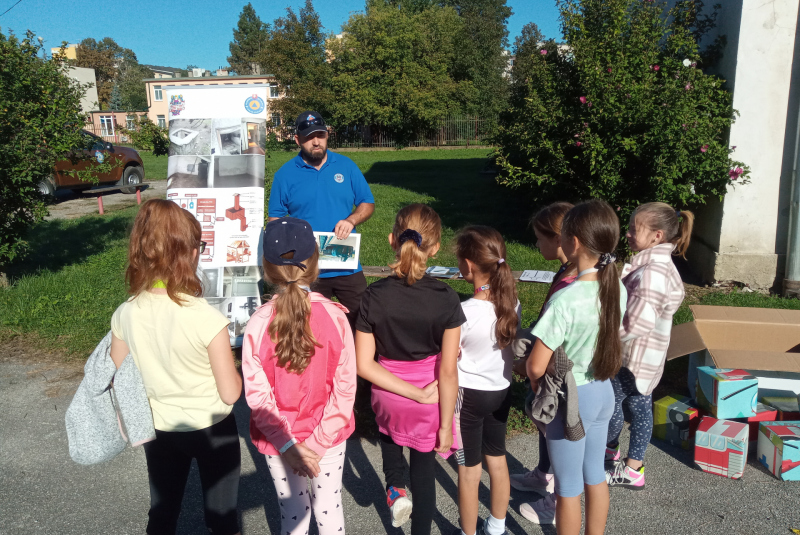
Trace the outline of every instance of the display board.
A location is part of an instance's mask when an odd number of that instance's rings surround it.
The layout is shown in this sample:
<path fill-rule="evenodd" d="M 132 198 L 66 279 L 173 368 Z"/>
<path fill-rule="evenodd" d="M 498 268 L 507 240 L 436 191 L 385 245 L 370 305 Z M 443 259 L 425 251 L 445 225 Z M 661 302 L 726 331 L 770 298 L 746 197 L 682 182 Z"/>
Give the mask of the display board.
<path fill-rule="evenodd" d="M 261 252 L 260 242 L 264 221 L 264 198 L 267 85 L 243 86 L 169 86 L 164 89 L 169 105 L 169 141 L 167 199 L 174 201 L 197 218 L 202 228 L 202 240 L 207 244 L 198 262 L 204 279 L 204 298 L 232 321 L 229 327 L 232 345 L 240 346 L 245 325 L 261 301 L 258 287 Z"/>

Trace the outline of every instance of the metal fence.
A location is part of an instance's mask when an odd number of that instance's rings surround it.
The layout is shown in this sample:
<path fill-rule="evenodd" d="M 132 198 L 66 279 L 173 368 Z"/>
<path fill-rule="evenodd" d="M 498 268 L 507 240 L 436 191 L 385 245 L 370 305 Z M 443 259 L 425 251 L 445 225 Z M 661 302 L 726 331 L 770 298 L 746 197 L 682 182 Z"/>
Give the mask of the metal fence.
<path fill-rule="evenodd" d="M 129 137 L 123 134 L 120 130 L 127 127 L 115 122 L 111 124 L 104 124 L 100 125 L 92 123 L 86 124 L 83 129 L 100 137 L 105 141 L 115 144 L 122 143 L 129 143 L 130 141 Z"/>
<path fill-rule="evenodd" d="M 402 144 L 403 146 L 422 147 L 457 146 L 482 145 L 487 144 L 489 135 L 496 120 L 490 117 L 460 115 L 442 118 L 435 127 L 418 133 L 413 139 Z M 395 148 L 402 145 L 396 133 L 387 128 L 373 125 L 355 125 L 330 129 L 329 146 L 333 148 Z M 294 125 L 270 126 L 267 133 L 275 133 L 279 140 L 291 140 L 294 135 Z"/>

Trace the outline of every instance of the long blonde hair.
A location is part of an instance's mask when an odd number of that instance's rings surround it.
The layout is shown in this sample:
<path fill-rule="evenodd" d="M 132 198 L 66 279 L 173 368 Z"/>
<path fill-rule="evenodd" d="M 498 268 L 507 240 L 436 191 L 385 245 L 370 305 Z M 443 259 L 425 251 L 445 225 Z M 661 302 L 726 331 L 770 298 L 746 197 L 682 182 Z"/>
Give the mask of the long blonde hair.
<path fill-rule="evenodd" d="M 437 213 L 428 205 L 416 203 L 404 207 L 397 213 L 395 223 L 392 231 L 397 261 L 388 265 L 395 275 L 412 285 L 424 276 L 428 258 L 434 254 L 441 238 L 441 220 Z M 421 243 L 417 244 L 413 239 L 408 239 L 401 244 L 400 240 L 401 234 L 409 230 L 416 231 L 421 237 Z"/>
<path fill-rule="evenodd" d="M 279 292 L 276 299 L 274 316 L 268 327 L 268 333 L 275 346 L 275 352 L 279 366 L 290 372 L 301 374 L 306 368 L 315 353 L 315 347 L 323 347 L 316 340 L 311 329 L 310 322 L 311 304 L 307 293 L 301 286 L 309 287 L 317 278 L 319 273 L 318 262 L 320 250 L 316 249 L 310 259 L 301 260 L 306 265 L 306 269 L 291 265 L 276 265 L 264 260 L 263 265 L 265 279 L 279 287 Z M 294 252 L 285 254 L 284 258 L 293 258 Z"/>
<path fill-rule="evenodd" d="M 652 202 L 639 205 L 631 215 L 631 223 L 635 224 L 637 215 L 642 215 L 639 225 L 644 225 L 654 231 L 663 230 L 665 237 L 665 241 L 675 245 L 674 254 L 685 258 L 686 252 L 690 244 L 695 215 L 689 211 L 677 211 L 668 204 L 661 202 Z"/>

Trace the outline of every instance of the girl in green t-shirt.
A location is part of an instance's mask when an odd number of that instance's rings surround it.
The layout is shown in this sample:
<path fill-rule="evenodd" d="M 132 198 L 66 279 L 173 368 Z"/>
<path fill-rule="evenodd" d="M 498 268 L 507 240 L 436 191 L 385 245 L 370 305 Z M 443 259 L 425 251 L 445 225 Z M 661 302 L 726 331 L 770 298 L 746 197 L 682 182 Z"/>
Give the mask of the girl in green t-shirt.
<path fill-rule="evenodd" d="M 540 378 L 545 374 L 553 352 L 560 346 L 573 363 L 572 372 L 576 381 L 580 415 L 586 436 L 578 441 L 569 441 L 564 434 L 564 403 L 559 409 L 557 416 L 546 428 L 546 439 L 554 474 L 556 501 L 555 522 L 561 534 L 578 534 L 581 530 L 581 493 L 586 492 L 586 533 L 604 533 L 609 506 L 609 493 L 605 478 L 604 457 L 608 424 L 614 409 L 614 395 L 609 379 L 615 376 L 620 367 L 621 345 L 618 333 L 626 300 L 625 290 L 621 284 L 613 253 L 619 241 L 619 220 L 613 209 L 603 200 L 591 200 L 577 205 L 565 215 L 562 225 L 561 246 L 568 259 L 578 267 L 577 280 L 553 296 L 547 309 L 535 326 L 532 334 L 538 338 L 527 362 L 527 373 L 534 391 Z"/>

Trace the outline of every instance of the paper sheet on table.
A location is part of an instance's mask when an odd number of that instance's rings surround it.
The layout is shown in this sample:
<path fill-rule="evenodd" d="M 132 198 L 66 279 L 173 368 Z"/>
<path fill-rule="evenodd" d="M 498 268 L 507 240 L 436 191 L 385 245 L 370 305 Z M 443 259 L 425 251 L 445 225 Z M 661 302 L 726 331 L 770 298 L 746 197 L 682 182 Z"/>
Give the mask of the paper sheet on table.
<path fill-rule="evenodd" d="M 552 283 L 556 274 L 557 273 L 549 271 L 529 270 L 524 270 L 519 279 L 520 281 L 527 282 Z"/>

